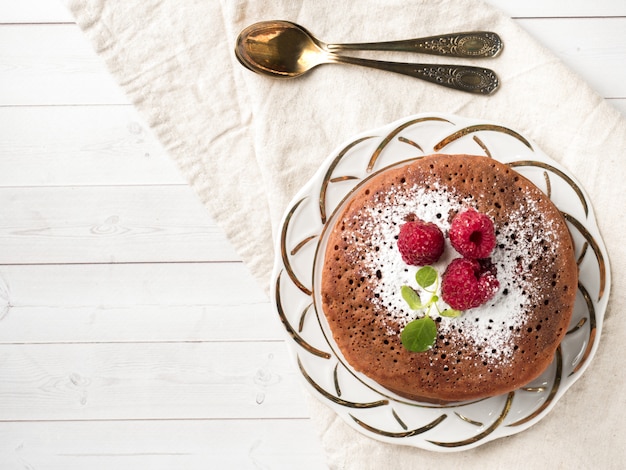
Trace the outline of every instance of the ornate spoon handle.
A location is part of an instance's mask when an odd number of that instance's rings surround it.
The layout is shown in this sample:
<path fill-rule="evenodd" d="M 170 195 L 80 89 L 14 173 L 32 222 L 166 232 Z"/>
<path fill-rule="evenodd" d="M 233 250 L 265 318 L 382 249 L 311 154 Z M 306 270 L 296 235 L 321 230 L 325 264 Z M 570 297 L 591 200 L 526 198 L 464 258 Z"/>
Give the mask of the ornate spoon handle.
<path fill-rule="evenodd" d="M 474 58 L 493 57 L 497 56 L 502 49 L 503 45 L 501 38 L 495 32 L 481 31 L 448 34 L 415 39 L 395 41 L 362 43 L 336 44 L 326 44 L 328 51 L 335 52 L 350 50 L 372 50 L 413 52 L 456 57 Z"/>
<path fill-rule="evenodd" d="M 353 64 L 402 74 L 410 76 L 447 87 L 467 92 L 488 95 L 494 92 L 499 87 L 499 80 L 495 72 L 487 68 L 458 65 L 420 64 L 389 62 L 337 55 L 329 53 L 327 58 L 328 62 Z"/>

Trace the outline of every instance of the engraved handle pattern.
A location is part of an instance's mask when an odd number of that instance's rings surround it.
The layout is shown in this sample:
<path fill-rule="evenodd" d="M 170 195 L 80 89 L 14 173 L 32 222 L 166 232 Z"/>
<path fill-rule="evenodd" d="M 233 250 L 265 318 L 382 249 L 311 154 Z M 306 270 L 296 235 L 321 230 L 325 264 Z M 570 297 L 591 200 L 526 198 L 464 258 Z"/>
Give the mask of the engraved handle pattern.
<path fill-rule="evenodd" d="M 408 40 L 366 43 L 336 44 L 328 44 L 327 49 L 331 52 L 337 52 L 349 50 L 369 50 L 415 52 L 429 54 L 457 57 L 472 58 L 495 57 L 500 53 L 503 47 L 503 42 L 497 33 L 486 31 L 456 33 Z"/>
<path fill-rule="evenodd" d="M 419 64 L 388 62 L 329 54 L 328 58 L 330 62 L 353 64 L 402 74 L 410 76 L 453 89 L 477 94 L 488 95 L 494 92 L 499 87 L 499 80 L 495 72 L 487 68 L 457 65 Z"/>

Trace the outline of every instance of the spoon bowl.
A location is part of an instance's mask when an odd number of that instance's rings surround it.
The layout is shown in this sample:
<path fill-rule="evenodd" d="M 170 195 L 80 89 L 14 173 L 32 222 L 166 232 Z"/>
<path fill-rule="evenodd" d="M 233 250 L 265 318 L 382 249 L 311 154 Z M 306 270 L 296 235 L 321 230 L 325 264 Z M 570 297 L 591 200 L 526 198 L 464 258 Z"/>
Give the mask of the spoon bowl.
<path fill-rule="evenodd" d="M 238 36 L 235 48 L 235 55 L 241 64 L 252 71 L 277 78 L 293 78 L 303 75 L 318 65 L 328 63 L 345 63 L 379 69 L 407 75 L 458 90 L 482 94 L 491 94 L 499 87 L 499 81 L 495 73 L 487 68 L 458 65 L 420 64 L 389 62 L 340 55 L 335 52 L 344 47 L 340 45 L 328 45 L 317 39 L 302 26 L 286 21 L 264 21 L 245 28 Z M 411 42 L 412 51 L 419 40 L 379 43 L 363 43 L 362 47 L 374 50 L 388 49 L 395 50 L 408 50 L 406 43 Z M 480 50 L 474 37 L 469 43 L 474 54 Z M 355 50 L 359 44 L 344 45 L 348 49 Z"/>
<path fill-rule="evenodd" d="M 284 21 L 269 21 L 254 24 L 244 29 L 238 37 L 235 50 L 237 58 L 245 66 L 260 73 L 289 78 L 300 76 L 319 64 L 326 62 L 326 52 L 323 44 L 318 41 L 307 31 L 298 25 Z"/>

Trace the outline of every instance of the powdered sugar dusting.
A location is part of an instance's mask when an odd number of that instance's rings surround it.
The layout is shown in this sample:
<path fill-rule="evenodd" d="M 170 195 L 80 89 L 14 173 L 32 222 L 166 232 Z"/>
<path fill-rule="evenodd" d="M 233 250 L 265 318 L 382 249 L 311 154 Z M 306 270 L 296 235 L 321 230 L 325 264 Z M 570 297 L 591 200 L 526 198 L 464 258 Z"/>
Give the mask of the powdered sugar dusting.
<path fill-rule="evenodd" d="M 528 200 L 510 214 L 508 222 L 495 227 L 497 243 L 491 258 L 496 267 L 500 288 L 493 299 L 484 305 L 467 311 L 459 318 L 440 317 L 436 309 L 431 309 L 429 314 L 438 320 L 438 334 L 445 336 L 461 333 L 468 343 L 473 343 L 484 363 L 506 363 L 512 356 L 515 347 L 515 337 L 526 328 L 526 313 L 533 302 L 537 302 L 535 285 L 536 279 L 527 278 L 528 268 L 546 253 L 547 247 L 556 244 L 548 222 L 543 221 L 534 201 Z M 426 187 L 416 186 L 388 191 L 375 207 L 368 208 L 358 222 L 363 232 L 370 235 L 368 243 L 353 240 L 349 242 L 361 257 L 364 272 L 376 272 L 379 281 L 375 283 L 373 305 L 386 312 L 383 322 L 387 335 L 398 335 L 401 329 L 420 313 L 410 310 L 401 296 L 400 289 L 403 284 L 417 288 L 415 274 L 419 267 L 410 266 L 404 263 L 396 246 L 396 239 L 401 225 L 412 215 L 424 221 L 437 224 L 447 238 L 443 256 L 433 266 L 439 274 L 439 280 L 452 259 L 460 256 L 450 244 L 447 236 L 450 226 L 451 215 L 475 205 L 473 197 L 461 197 L 449 188 L 434 183 Z M 437 307 L 440 312 L 449 307 L 439 299 Z M 441 300 L 440 281 L 437 295 Z"/>

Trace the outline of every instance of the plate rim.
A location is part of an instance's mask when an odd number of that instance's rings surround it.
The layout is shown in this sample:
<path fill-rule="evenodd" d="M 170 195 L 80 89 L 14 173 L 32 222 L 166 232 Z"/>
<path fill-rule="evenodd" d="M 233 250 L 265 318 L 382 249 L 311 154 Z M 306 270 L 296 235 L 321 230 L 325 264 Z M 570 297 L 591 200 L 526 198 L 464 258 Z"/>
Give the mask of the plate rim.
<path fill-rule="evenodd" d="M 591 202 L 583 188 L 563 165 L 544 153 L 538 145 L 520 133 L 505 126 L 481 119 L 475 119 L 444 113 L 419 113 L 402 118 L 356 135 L 340 144 L 327 156 L 314 174 L 290 201 L 280 223 L 281 236 L 277 237 L 275 261 L 271 279 L 270 295 L 273 308 L 280 318 L 286 333 L 290 352 L 304 381 L 305 385 L 313 395 L 327 405 L 351 427 L 361 433 L 384 442 L 444 452 L 459 451 L 476 447 L 499 438 L 516 434 L 528 428 L 545 417 L 564 394 L 578 379 L 588 367 L 599 345 L 604 315 L 610 294 L 610 266 L 607 252 L 599 230 Z M 595 312 L 594 337 L 580 367 L 572 372 L 556 390 L 547 407 L 530 419 L 506 432 L 499 432 L 502 421 L 510 409 L 513 397 L 511 393 L 506 396 L 502 419 L 487 433 L 458 446 L 433 445 L 412 436 L 388 436 L 371 430 L 358 419 L 325 395 L 304 369 L 299 356 L 301 346 L 291 325 L 286 325 L 280 311 L 282 302 L 280 291 L 281 275 L 285 268 L 284 232 L 294 213 L 304 197 L 312 194 L 313 189 L 317 188 L 332 171 L 339 157 L 357 145 L 369 139 L 378 140 L 377 157 L 372 156 L 367 166 L 373 170 L 380 155 L 379 150 L 404 129 L 425 120 L 445 121 L 460 129 L 449 135 L 451 142 L 481 130 L 497 130 L 517 139 L 529 148 L 539 159 L 531 161 L 547 162 L 579 190 L 583 203 L 587 204 L 587 218 L 582 228 L 591 227 L 596 245 L 592 248 L 602 253 L 605 284 L 603 292 L 593 307 L 599 307 Z M 354 193 L 356 188 L 375 175 L 390 166 L 383 166 L 355 184 L 332 210 L 330 216 L 323 214 L 320 240 L 339 209 Z M 458 405 L 434 406 L 395 396 L 392 392 L 387 392 L 392 400 L 404 400 L 409 404 L 433 408 L 454 410 Z M 488 149 L 478 142 L 488 156 L 500 160 L 490 154 Z M 314 262 L 318 257 L 317 251 L 321 244 L 317 241 Z M 406 162 L 400 160 L 391 164 L 396 166 Z M 337 356 L 337 352 L 329 341 L 332 352 Z M 559 359 L 555 354 L 556 368 L 560 367 L 558 363 Z M 424 152 L 423 155 L 446 152 Z M 317 316 L 323 317 L 323 313 L 315 311 Z M 565 219 L 572 224 L 578 221 Z M 312 279 L 311 295 L 314 296 Z M 446 148 L 447 143 L 440 147 Z"/>

